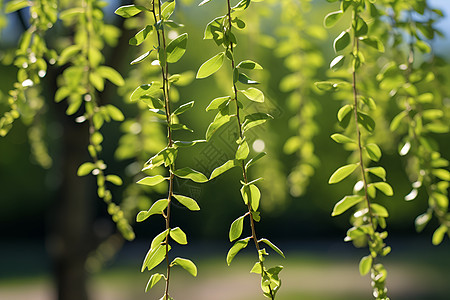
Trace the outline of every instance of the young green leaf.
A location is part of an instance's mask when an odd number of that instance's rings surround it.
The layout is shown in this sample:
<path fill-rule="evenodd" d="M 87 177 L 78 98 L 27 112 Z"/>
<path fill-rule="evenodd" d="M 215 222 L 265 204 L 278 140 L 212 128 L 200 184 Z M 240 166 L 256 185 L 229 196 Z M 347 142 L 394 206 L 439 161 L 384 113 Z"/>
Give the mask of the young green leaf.
<path fill-rule="evenodd" d="M 250 237 L 243 239 L 237 241 L 230 249 L 227 254 L 227 256 L 226 261 L 228 266 L 229 266 L 236 255 L 237 253 L 248 245 L 248 241 L 250 240 Z"/>
<path fill-rule="evenodd" d="M 374 215 L 379 217 L 386 218 L 390 215 L 389 214 L 386 208 L 376 203 L 372 203 L 371 206 L 372 211 Z"/>
<path fill-rule="evenodd" d="M 283 252 L 276 246 L 271 242 L 267 239 L 263 238 L 259 240 L 258 243 L 263 242 L 270 246 L 271 248 L 281 256 L 284 258 L 285 258 L 285 256 Z"/>
<path fill-rule="evenodd" d="M 216 72 L 220 69 L 222 65 L 224 60 L 225 54 L 226 53 L 222 52 L 218 54 L 211 58 L 201 65 L 197 73 L 196 78 L 200 79 L 208 77 Z"/>
<path fill-rule="evenodd" d="M 356 164 L 351 164 L 341 167 L 334 172 L 331 176 L 328 183 L 331 184 L 337 183 L 341 181 L 347 177 L 352 174 L 359 165 L 359 163 L 354 163 Z"/>
<path fill-rule="evenodd" d="M 442 242 L 445 235 L 448 231 L 448 227 L 443 224 L 437 228 L 433 234 L 432 239 L 433 246 L 434 245 L 438 245 Z"/>
<path fill-rule="evenodd" d="M 241 62 L 235 67 L 243 69 L 251 69 L 249 70 L 258 69 L 263 69 L 262 66 L 255 62 L 251 60 L 245 60 Z"/>
<path fill-rule="evenodd" d="M 77 171 L 77 176 L 85 176 L 92 172 L 96 167 L 96 166 L 94 163 L 90 162 L 86 162 L 79 166 L 79 167 Z"/>
<path fill-rule="evenodd" d="M 252 165 L 258 161 L 260 159 L 266 155 L 266 153 L 265 152 L 261 152 L 256 155 L 256 156 L 249 160 L 245 166 L 246 171 L 251 165 Z"/>
<path fill-rule="evenodd" d="M 122 86 L 126 83 L 125 82 L 121 75 L 114 69 L 110 67 L 106 66 L 99 66 L 97 69 L 98 74 L 102 77 L 109 80 L 111 82 L 117 86 Z"/>
<path fill-rule="evenodd" d="M 248 99 L 253 101 L 256 102 L 260 102 L 260 103 L 264 102 L 264 96 L 263 92 L 256 88 L 251 87 L 245 90 L 240 90 L 240 92 L 244 94 Z"/>
<path fill-rule="evenodd" d="M 261 274 L 262 272 L 262 268 L 260 263 L 258 260 L 258 263 L 257 261 L 251 270 L 250 273 L 252 273 Z"/>
<path fill-rule="evenodd" d="M 332 60 L 330 64 L 330 69 L 336 71 L 344 65 L 345 60 L 345 56 L 341 55 L 339 55 Z"/>
<path fill-rule="evenodd" d="M 199 183 L 203 183 L 208 181 L 208 178 L 204 175 L 198 171 L 192 169 L 188 167 L 184 167 L 186 168 L 183 168 L 173 171 L 174 175 L 175 175 L 180 178 L 190 179 L 195 182 Z"/>
<path fill-rule="evenodd" d="M 148 35 L 152 32 L 153 28 L 153 26 L 151 25 L 147 25 L 144 29 L 140 30 L 134 37 L 130 38 L 129 43 L 130 45 L 134 45 L 137 46 L 144 42 Z"/>
<path fill-rule="evenodd" d="M 222 126 L 230 121 L 231 117 L 230 115 L 222 115 L 218 114 L 214 120 L 209 126 L 206 133 L 206 140 L 209 141 L 214 133 Z"/>
<path fill-rule="evenodd" d="M 161 7 L 161 18 L 165 20 L 168 20 L 173 13 L 175 9 L 176 2 L 174 1 L 169 1 L 171 0 L 164 2 Z"/>
<path fill-rule="evenodd" d="M 165 244 L 165 241 L 169 233 L 169 229 L 166 229 L 155 237 L 152 241 L 151 245 L 151 249 L 154 249 L 160 246 Z"/>
<path fill-rule="evenodd" d="M 247 75 L 243 73 L 238 72 L 238 81 L 244 84 L 250 85 L 259 84 L 259 82 L 252 79 Z"/>
<path fill-rule="evenodd" d="M 382 153 L 381 150 L 378 145 L 374 144 L 367 144 L 365 147 L 365 149 L 367 153 L 369 158 L 373 161 L 378 162 L 381 157 Z"/>
<path fill-rule="evenodd" d="M 197 275 L 197 268 L 196 266 L 191 260 L 177 257 L 171 262 L 171 266 L 179 265 L 180 266 L 191 274 L 192 276 L 196 277 Z"/>
<path fill-rule="evenodd" d="M 386 172 L 384 168 L 382 167 L 372 167 L 374 168 L 369 168 L 365 170 L 377 176 L 383 180 L 384 182 L 386 179 Z"/>
<path fill-rule="evenodd" d="M 243 124 L 243 131 L 245 132 L 254 127 L 260 125 L 264 123 L 269 119 L 270 119 L 274 118 L 268 114 L 264 113 L 255 113 L 245 116 Z"/>
<path fill-rule="evenodd" d="M 376 37 L 375 36 L 372 36 L 368 37 L 360 37 L 359 39 L 366 44 L 370 46 L 383 53 L 385 50 L 383 43 Z"/>
<path fill-rule="evenodd" d="M 132 65 L 137 64 L 141 62 L 150 55 L 153 50 L 153 49 L 151 50 L 146 52 L 138 57 L 132 61 L 131 60 L 130 65 Z"/>
<path fill-rule="evenodd" d="M 334 134 L 330 136 L 334 141 L 341 144 L 352 143 L 356 143 L 355 140 L 352 139 L 344 135 L 340 134 Z"/>
<path fill-rule="evenodd" d="M 253 211 L 257 211 L 259 204 L 261 195 L 260 191 L 257 186 L 253 184 L 248 184 L 250 185 L 244 185 L 241 189 L 241 194 L 245 204 L 247 204 L 250 202 Z"/>
<path fill-rule="evenodd" d="M 164 277 L 164 275 L 158 273 L 154 273 L 150 278 L 146 286 L 145 292 L 147 292 L 149 290 L 160 281 L 160 279 Z"/>
<path fill-rule="evenodd" d="M 324 21 L 324 25 L 326 28 L 330 28 L 334 26 L 340 19 L 342 17 L 343 13 L 342 11 L 334 11 L 336 12 L 332 12 L 325 16 Z"/>
<path fill-rule="evenodd" d="M 180 244 L 185 245 L 188 243 L 186 234 L 178 227 L 171 229 L 169 235 L 170 233 L 170 237 L 175 241 Z"/>
<path fill-rule="evenodd" d="M 231 243 L 232 242 L 240 237 L 242 233 L 243 229 L 243 224 L 245 215 L 243 216 L 241 216 L 235 220 L 233 222 L 230 227 L 229 233 L 229 237 Z"/>
<path fill-rule="evenodd" d="M 144 260 L 143 264 L 141 268 L 141 272 L 143 272 L 146 267 L 149 271 L 151 270 L 158 265 L 163 261 L 166 255 L 166 246 L 164 245 L 159 245 L 159 246 L 155 248 L 151 248 L 148 252 Z"/>
<path fill-rule="evenodd" d="M 213 170 L 213 171 L 210 176 L 209 180 L 211 180 L 216 177 L 220 175 L 230 169 L 236 166 L 239 166 L 239 162 L 236 160 L 228 160 L 227 162 Z"/>
<path fill-rule="evenodd" d="M 169 179 L 160 175 L 156 175 L 154 176 L 149 176 L 142 179 L 137 182 L 137 184 L 147 185 L 150 186 L 154 186 L 161 183 L 166 180 L 168 180 Z"/>
<path fill-rule="evenodd" d="M 244 160 L 248 157 L 250 150 L 247 142 L 245 140 L 238 148 L 235 155 L 236 160 Z"/>
<path fill-rule="evenodd" d="M 225 96 L 227 97 L 221 97 L 213 99 L 210 103 L 206 109 L 206 111 L 208 111 L 218 109 L 224 104 L 230 100 L 232 98 L 229 96 Z"/>
<path fill-rule="evenodd" d="M 168 63 L 174 63 L 178 61 L 183 56 L 186 51 L 188 37 L 188 33 L 184 33 L 173 40 L 166 46 L 167 57 L 166 59 Z"/>
<path fill-rule="evenodd" d="M 350 35 L 348 31 L 343 31 L 334 41 L 333 45 L 335 52 L 337 52 L 341 51 L 347 47 L 349 45 L 350 45 L 351 40 Z"/>
<path fill-rule="evenodd" d="M 179 115 L 183 113 L 188 110 L 194 106 L 194 101 L 193 101 L 186 103 L 177 108 L 172 114 L 175 115 Z"/>
<path fill-rule="evenodd" d="M 416 216 L 415 223 L 416 231 L 419 232 L 423 231 L 423 230 L 432 218 L 432 214 L 431 211 L 427 211 L 427 212 L 422 214 L 417 217 Z"/>
<path fill-rule="evenodd" d="M 105 180 L 110 182 L 117 186 L 121 186 L 123 183 L 122 179 L 119 176 L 110 174 L 105 177 Z"/>
<path fill-rule="evenodd" d="M 368 255 L 369 256 L 364 256 L 360 261 L 359 265 L 359 269 L 361 276 L 368 274 L 372 266 L 373 259 L 372 256 Z"/>
<path fill-rule="evenodd" d="M 122 6 L 117 9 L 116 8 L 115 14 L 116 14 L 124 18 L 129 18 L 135 15 L 146 9 L 144 7 L 136 5 L 124 5 L 126 6 Z"/>
<path fill-rule="evenodd" d="M 348 209 L 361 202 L 365 198 L 362 196 L 357 195 L 354 195 L 350 196 L 345 196 L 341 201 L 337 202 L 333 209 L 332 216 L 336 216 L 341 214 L 348 210 Z"/>
<path fill-rule="evenodd" d="M 358 118 L 358 122 L 368 131 L 371 133 L 374 131 L 375 127 L 375 122 L 369 115 L 359 112 L 357 114 Z"/>
<path fill-rule="evenodd" d="M 187 208 L 192 211 L 196 211 L 200 210 L 200 208 L 197 202 L 193 199 L 189 197 L 180 195 L 173 194 L 174 197 L 183 205 Z"/>
<path fill-rule="evenodd" d="M 384 193 L 384 194 L 388 196 L 392 196 L 393 194 L 393 190 L 391 186 L 388 183 L 384 182 L 375 182 L 377 183 L 372 183 L 373 186 Z"/>
<path fill-rule="evenodd" d="M 342 107 L 339 110 L 337 115 L 339 122 L 342 122 L 345 117 L 353 110 L 353 106 L 351 105 L 346 105 Z"/>
<path fill-rule="evenodd" d="M 166 199 L 161 199 L 153 203 L 153 204 L 148 211 L 142 211 L 137 214 L 136 220 L 137 222 L 141 222 L 145 220 L 149 217 L 154 214 L 160 214 L 167 208 L 169 201 Z"/>

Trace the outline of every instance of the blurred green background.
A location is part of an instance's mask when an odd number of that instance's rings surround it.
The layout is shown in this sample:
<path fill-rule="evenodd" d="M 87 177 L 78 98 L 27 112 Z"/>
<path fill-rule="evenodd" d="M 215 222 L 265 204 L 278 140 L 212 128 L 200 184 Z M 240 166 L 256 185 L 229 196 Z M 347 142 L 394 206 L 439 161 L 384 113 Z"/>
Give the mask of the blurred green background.
<path fill-rule="evenodd" d="M 289 121 L 294 114 L 288 107 L 288 93 L 280 91 L 280 81 L 289 71 L 270 45 L 278 42 L 275 33 L 280 21 L 279 12 L 265 13 L 262 9 L 259 29 L 266 37 L 256 41 L 247 35 L 238 35 L 239 45 L 235 56 L 257 60 L 265 69 L 260 76 L 266 96 L 267 109 L 276 117 L 270 124 L 256 131 L 253 140 L 263 140 L 268 154 L 252 176 L 264 176 L 262 220 L 257 226 L 258 233 L 279 245 L 286 252 L 286 261 L 270 256 L 270 264 L 280 263 L 286 267 L 281 274 L 283 283 L 278 299 L 338 300 L 370 299 L 369 277 L 359 277 L 357 262 L 366 252 L 342 241 L 349 226 L 348 214 L 335 218 L 330 216 L 334 204 L 352 188 L 350 182 L 331 187 L 327 183 L 329 175 L 347 159 L 348 153 L 328 137 L 335 132 L 336 114 L 339 104 L 327 95 L 313 95 L 321 108 L 315 118 L 319 132 L 313 139 L 315 154 L 320 161 L 303 194 L 299 196 L 291 193 L 287 177 L 296 163 L 296 155 L 283 152 L 284 143 L 296 133 L 290 129 Z M 50 250 L 52 241 L 49 237 L 61 174 L 57 158 L 61 151 L 62 129 L 57 116 L 58 109 L 50 109 L 46 115 L 48 150 L 56 163 L 46 171 L 31 158 L 25 125 L 17 121 L 12 131 L 0 141 L 0 231 L 0 299 L 51 299 L 55 297 Z M 173 213 L 173 226 L 180 226 L 189 236 L 189 245 L 173 251 L 197 261 L 199 269 L 198 279 L 194 279 L 175 271 L 172 296 L 176 299 L 260 299 L 258 277 L 249 273 L 255 259 L 251 248 L 238 256 L 230 267 L 226 267 L 225 256 L 230 245 L 227 241 L 229 225 L 237 217 L 245 212 L 239 194 L 238 170 L 233 170 L 207 184 L 177 182 L 177 188 L 196 198 L 202 210 L 193 214 L 177 207 Z M 410 192 L 410 184 L 404 170 L 404 162 L 398 156 L 394 145 L 386 143 L 380 164 L 386 168 L 389 180 L 395 191 L 394 197 L 379 200 L 389 209 L 388 230 L 390 235 L 386 242 L 394 249 L 385 260 L 392 299 L 447 299 L 450 292 L 450 243 L 447 238 L 438 248 L 431 245 L 431 235 L 438 222 L 432 221 L 424 232 L 416 234 L 413 219 L 427 209 L 427 201 L 419 197 L 413 202 L 404 202 L 403 197 Z M 156 218 L 144 223 L 134 224 L 137 240 L 125 243 L 114 236 L 97 255 L 87 265 L 89 272 L 88 291 L 93 299 L 156 299 L 159 294 L 158 287 L 146 295 L 144 290 L 149 274 L 138 272 L 150 240 L 163 229 L 163 222 Z M 174 17 L 186 26 L 181 30 L 189 34 L 188 50 L 180 63 L 173 67 L 173 71 L 197 70 L 200 65 L 218 51 L 211 41 L 202 41 L 203 27 L 224 8 L 217 0 L 207 9 L 185 2 Z M 212 78 L 196 80 L 188 86 L 179 88 L 181 102 L 196 100 L 196 106 L 184 117 L 195 133 L 183 136 L 187 139 L 202 139 L 213 114 L 204 111 L 211 100 L 224 94 L 221 84 L 228 74 L 225 70 Z M 180 156 L 181 162 L 208 174 L 233 153 L 225 129 L 218 132 L 210 145 L 202 145 Z M 125 174 L 132 160 L 118 160 L 113 153 L 122 133 L 118 124 L 110 124 L 104 128 L 105 138 L 103 156 L 110 169 L 120 174 L 128 184 L 135 180 Z M 91 207 L 95 219 L 92 230 L 104 238 L 114 233 L 114 225 L 106 214 L 104 204 L 93 197 Z M 311 27 L 322 26 L 322 19 L 334 6 L 324 1 L 313 1 L 312 11 L 306 16 Z M 10 27 L 2 33 L 1 51 L 15 45 L 20 32 L 16 16 L 9 16 Z M 314 42 L 321 50 L 324 65 L 316 76 L 324 81 L 326 66 L 333 57 L 331 33 L 328 38 Z M 0 89 L 5 95 L 15 80 L 13 67 L 0 64 Z M 117 65 L 125 78 L 134 67 L 127 64 L 137 55 L 129 46 L 120 49 L 124 61 Z M 133 116 L 137 111 L 133 105 L 111 92 L 110 101 L 122 109 L 126 116 Z M 448 60 L 448 38 L 435 41 L 433 47 Z M 112 12 L 119 6 L 118 1 L 111 1 L 105 12 L 107 22 L 119 22 Z M 444 157 L 450 160 L 450 140 L 447 136 L 438 137 Z M 430 2 L 450 15 L 450 5 L 445 1 Z M 445 18 L 439 26 L 448 36 L 449 18 Z M 116 187 L 113 198 L 120 199 L 125 190 Z M 244 16 L 251 30 L 254 15 Z M 91 177 L 89 188 L 95 196 L 95 183 Z"/>

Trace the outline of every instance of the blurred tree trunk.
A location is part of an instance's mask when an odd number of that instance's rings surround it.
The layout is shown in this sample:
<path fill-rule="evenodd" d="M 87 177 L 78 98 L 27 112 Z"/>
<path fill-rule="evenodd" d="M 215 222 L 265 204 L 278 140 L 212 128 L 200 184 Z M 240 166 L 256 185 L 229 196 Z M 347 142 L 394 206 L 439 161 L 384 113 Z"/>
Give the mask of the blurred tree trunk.
<path fill-rule="evenodd" d="M 61 165 L 60 169 L 62 180 L 52 217 L 51 236 L 51 246 L 52 250 L 55 281 L 57 292 L 57 300 L 88 300 L 88 294 L 86 284 L 87 276 L 85 265 L 88 254 L 93 249 L 92 240 L 92 225 L 93 221 L 92 210 L 94 198 L 88 187 L 89 177 L 77 177 L 77 167 L 86 160 L 86 153 L 87 131 L 85 127 L 77 124 L 62 112 L 61 116 L 63 128 Z"/>

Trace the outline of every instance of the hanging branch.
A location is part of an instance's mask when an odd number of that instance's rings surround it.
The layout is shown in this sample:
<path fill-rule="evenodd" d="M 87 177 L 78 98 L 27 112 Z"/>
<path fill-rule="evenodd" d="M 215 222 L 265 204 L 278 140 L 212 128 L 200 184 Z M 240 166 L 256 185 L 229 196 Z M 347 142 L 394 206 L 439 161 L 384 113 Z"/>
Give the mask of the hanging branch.
<path fill-rule="evenodd" d="M 426 2 L 402 2 L 388 5 L 394 41 L 398 50 L 400 45 L 406 45 L 408 50 L 405 56 L 403 52 L 395 51 L 393 60 L 385 65 L 377 77 L 382 88 L 388 89 L 401 111 L 392 119 L 390 130 L 400 135 L 399 154 L 407 158 L 407 174 L 412 183 L 412 191 L 403 198 L 408 202 L 418 198 L 420 189 L 428 200 L 428 209 L 415 219 L 416 231 L 421 232 L 435 215 L 440 225 L 435 229 L 432 239 L 434 245 L 441 244 L 446 234 L 450 234 L 450 220 L 448 192 L 447 190 L 450 183 L 449 161 L 441 155 L 437 141 L 432 136 L 437 134 L 441 135 L 450 133 L 450 127 L 446 119 L 441 90 L 432 86 L 436 76 L 436 63 L 439 59 L 432 51 L 432 46 L 425 40 L 431 40 L 440 32 L 433 27 L 434 22 L 443 15 L 441 11 L 429 8 Z M 418 57 L 432 54 L 424 64 L 418 65 Z M 413 16 L 419 14 L 423 17 L 416 21 Z M 395 77 L 402 80 L 394 80 Z"/>
<path fill-rule="evenodd" d="M 197 211 L 201 209 L 195 200 L 189 197 L 174 193 L 174 177 L 191 180 L 198 183 L 202 183 L 208 181 L 207 177 L 199 172 L 188 167 L 176 169 L 175 162 L 180 147 L 190 147 L 201 141 L 174 141 L 174 131 L 179 130 L 192 131 L 186 125 L 179 123 L 178 116 L 182 114 L 194 106 L 194 101 L 183 104 L 172 112 L 171 108 L 170 87 L 172 83 L 181 78 L 180 74 L 169 75 L 169 63 L 175 63 L 180 60 L 186 50 L 188 36 L 185 32 L 168 43 L 165 32 L 166 26 L 172 26 L 176 24 L 170 19 L 175 9 L 176 1 L 151 1 L 149 6 L 126 5 L 118 8 L 115 13 L 125 18 L 130 18 L 142 12 L 150 13 L 153 17 L 153 24 L 148 25 L 136 34 L 130 41 L 130 45 L 139 45 L 153 33 L 157 45 L 130 63 L 131 65 L 143 62 L 153 51 L 157 52 L 157 57 L 161 72 L 160 73 L 161 82 L 157 81 L 142 85 L 135 89 L 131 96 L 131 101 L 139 100 L 146 104 L 152 113 L 167 124 L 167 146 L 147 161 L 142 170 L 151 174 L 155 168 L 164 165 L 167 169 L 168 176 L 158 175 L 152 175 L 139 180 L 138 184 L 149 186 L 154 186 L 164 183 L 168 184 L 167 198 L 156 201 L 147 211 L 139 212 L 136 219 L 140 223 L 155 214 L 161 214 L 165 221 L 165 230 L 154 238 L 142 265 L 141 272 L 147 268 L 150 271 L 165 260 L 166 264 L 166 274 L 155 273 L 151 275 L 147 285 L 146 292 L 163 278 L 165 281 L 164 300 L 172 299 L 169 290 L 172 267 L 177 265 L 183 268 L 193 276 L 197 276 L 197 267 L 191 260 L 178 257 L 171 261 L 169 257 L 170 245 L 171 240 L 183 245 L 187 245 L 187 236 L 180 227 L 171 228 L 171 217 L 172 203 L 173 198 L 192 211 Z"/>
<path fill-rule="evenodd" d="M 254 113 L 243 116 L 244 103 L 240 100 L 239 95 L 243 94 L 251 101 L 261 103 L 265 100 L 263 92 L 253 86 L 243 90 L 238 89 L 238 83 L 248 85 L 254 85 L 258 83 L 243 72 L 245 70 L 257 70 L 263 68 L 257 63 L 248 59 L 236 64 L 235 57 L 235 48 L 237 44 L 236 38 L 232 31 L 233 27 L 244 28 L 246 23 L 234 14 L 239 11 L 245 11 L 249 6 L 250 0 L 243 0 L 232 7 L 230 1 L 226 0 L 227 10 L 226 15 L 215 18 L 206 27 L 204 39 L 213 39 L 218 46 L 222 45 L 225 49 L 201 65 L 197 73 L 197 78 L 206 78 L 218 71 L 222 66 L 226 57 L 230 63 L 232 74 L 231 96 L 220 97 L 212 100 L 206 110 L 219 110 L 214 120 L 209 126 L 206 133 L 206 139 L 210 140 L 213 134 L 221 127 L 232 119 L 236 119 L 238 135 L 235 157 L 213 171 L 211 175 L 210 180 L 234 167 L 240 167 L 242 171 L 242 182 L 241 194 L 247 209 L 246 213 L 235 220 L 231 225 L 228 238 L 232 242 L 242 236 L 244 220 L 247 216 L 250 224 L 251 236 L 246 238 L 240 239 L 232 246 L 227 255 L 227 262 L 229 266 L 237 253 L 248 245 L 248 243 L 252 238 L 258 255 L 258 260 L 250 272 L 261 275 L 261 287 L 265 296 L 275 300 L 275 296 L 281 285 L 279 274 L 283 267 L 279 266 L 267 269 L 264 265 L 265 258 L 268 254 L 265 248 L 261 248 L 261 243 L 265 243 L 284 258 L 282 251 L 268 240 L 264 238 L 258 240 L 255 223 L 260 221 L 260 215 L 259 208 L 261 193 L 255 183 L 263 178 L 249 181 L 248 168 L 266 154 L 260 153 L 248 160 L 250 150 L 246 135 L 247 130 L 264 123 L 272 117 L 265 113 Z M 210 1 L 203 1 L 200 6 L 205 4 Z"/>
<path fill-rule="evenodd" d="M 350 84 L 346 82 L 316 82 L 316 87 L 326 91 L 350 88 L 353 103 L 344 105 L 337 114 L 341 127 L 352 133 L 354 137 L 338 133 L 331 135 L 332 139 L 338 143 L 345 144 L 353 149 L 355 162 L 338 168 L 330 177 L 329 184 L 334 184 L 340 182 L 354 173 L 359 169 L 359 180 L 355 185 L 354 194 L 346 196 L 334 206 L 332 216 L 337 216 L 357 205 L 357 211 L 353 214 L 352 221 L 353 227 L 348 230 L 345 241 L 352 241 L 356 246 L 367 245 L 370 253 L 362 258 L 359 265 L 361 275 L 371 273 L 373 296 L 377 299 L 388 300 L 385 282 L 387 273 L 383 265 L 377 262 L 379 257 L 387 255 L 391 248 L 385 245 L 384 240 L 387 236 L 387 231 L 378 232 L 379 228 L 384 229 L 386 225 L 385 218 L 389 216 L 387 209 L 381 205 L 375 202 L 377 189 L 388 196 L 393 196 L 393 189 L 386 181 L 386 171 L 382 166 L 369 167 L 369 161 L 378 162 L 382 154 L 379 146 L 369 142 L 370 137 L 375 131 L 375 122 L 369 114 L 376 109 L 376 103 L 373 98 L 364 96 L 359 90 L 358 71 L 365 61 L 360 45 L 361 42 L 376 49 L 380 52 L 384 52 L 384 46 L 376 35 L 372 34 L 364 16 L 377 11 L 376 7 L 367 1 L 341 1 L 341 10 L 330 13 L 325 18 L 324 22 L 326 27 L 333 27 L 347 10 L 352 10 L 351 26 L 342 32 L 334 41 L 334 50 L 338 55 L 330 64 L 331 69 L 336 70 L 344 67 L 346 58 L 350 60 L 351 70 L 351 77 Z M 382 180 L 378 182 L 370 182 L 370 175 L 374 175 Z M 354 130 L 349 125 L 353 118 Z"/>

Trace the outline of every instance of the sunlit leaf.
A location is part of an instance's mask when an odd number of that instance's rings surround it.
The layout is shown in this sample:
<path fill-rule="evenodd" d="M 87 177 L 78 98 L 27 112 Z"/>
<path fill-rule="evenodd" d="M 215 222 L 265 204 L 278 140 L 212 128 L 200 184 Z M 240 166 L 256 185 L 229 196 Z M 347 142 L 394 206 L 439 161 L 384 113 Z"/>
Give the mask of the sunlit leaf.
<path fill-rule="evenodd" d="M 174 63 L 178 61 L 183 56 L 186 51 L 188 37 L 188 33 L 184 33 L 173 40 L 168 44 L 166 48 L 167 56 L 167 62 L 170 63 Z"/>
<path fill-rule="evenodd" d="M 344 31 L 339 34 L 339 35 L 334 41 L 333 45 L 335 52 L 337 52 L 341 51 L 347 47 L 350 43 L 351 42 L 350 35 L 348 31 Z"/>
<path fill-rule="evenodd" d="M 213 74 L 218 71 L 221 67 L 223 63 L 225 55 L 224 52 L 222 52 L 218 54 L 211 58 L 201 65 L 197 73 L 196 78 L 205 78 Z"/>
<path fill-rule="evenodd" d="M 197 202 L 193 199 L 189 197 L 180 195 L 173 194 L 174 197 L 183 205 L 187 208 L 192 211 L 196 211 L 200 210 L 200 208 Z"/>
<path fill-rule="evenodd" d="M 241 236 L 243 229 L 244 216 L 240 216 L 240 217 L 233 221 L 233 222 L 230 227 L 229 233 L 229 237 L 230 241 L 231 242 L 237 239 Z"/>
<path fill-rule="evenodd" d="M 267 244 L 268 245 L 276 252 L 281 256 L 284 258 L 285 258 L 285 256 L 283 252 L 276 246 L 271 242 L 267 239 L 263 238 L 259 240 L 258 243 L 262 242 Z"/>
<path fill-rule="evenodd" d="M 178 227 L 171 229 L 169 232 L 171 238 L 175 241 L 180 244 L 185 245 L 188 243 L 186 234 Z"/>
<path fill-rule="evenodd" d="M 164 275 L 158 273 L 154 273 L 150 278 L 146 286 L 145 292 L 147 292 L 149 290 L 160 281 L 160 279 L 164 277 Z"/>
<path fill-rule="evenodd" d="M 173 172 L 177 177 L 186 179 L 190 179 L 195 182 L 199 183 L 203 183 L 208 181 L 208 178 L 204 175 L 198 171 L 192 169 L 188 167 L 186 167 L 173 171 Z"/>
<path fill-rule="evenodd" d="M 236 160 L 228 160 L 227 162 L 213 170 L 213 171 L 210 176 L 210 180 L 220 175 L 230 169 L 236 166 L 238 166 L 240 165 L 238 161 Z"/>
<path fill-rule="evenodd" d="M 237 253 L 248 245 L 248 241 L 250 240 L 250 236 L 249 238 L 242 239 L 237 241 L 230 249 L 227 254 L 227 259 L 226 257 L 227 265 L 229 266 L 236 255 Z"/>
<path fill-rule="evenodd" d="M 263 101 L 264 103 L 264 96 L 263 92 L 256 88 L 251 87 L 245 90 L 240 90 L 240 92 L 244 94 L 247 98 L 253 101 L 262 103 Z"/>
<path fill-rule="evenodd" d="M 356 164 L 351 164 L 341 167 L 334 172 L 331 176 L 328 183 L 331 184 L 337 183 L 341 181 L 347 177 L 352 174 L 359 165 L 358 163 L 354 163 Z"/>
<path fill-rule="evenodd" d="M 359 267 L 359 271 L 361 275 L 362 276 L 363 276 L 369 273 L 371 269 L 373 260 L 372 256 L 368 255 L 369 256 L 365 256 L 360 260 Z"/>
<path fill-rule="evenodd" d="M 141 222 L 145 220 L 152 215 L 157 214 L 162 214 L 162 213 L 167 207 L 169 202 L 168 199 L 161 199 L 153 203 L 153 204 L 148 211 L 142 211 L 137 214 L 136 220 L 137 222 Z"/>
<path fill-rule="evenodd" d="M 336 216 L 341 214 L 348 210 L 348 209 L 361 202 L 365 198 L 362 196 L 357 195 L 354 195 L 350 196 L 345 196 L 341 201 L 337 202 L 333 209 L 332 216 Z"/>
<path fill-rule="evenodd" d="M 192 276 L 196 277 L 197 275 L 197 268 L 196 266 L 191 260 L 177 257 L 171 262 L 171 266 L 179 265 L 180 266 L 191 274 Z"/>
<path fill-rule="evenodd" d="M 151 186 L 154 186 L 161 183 L 166 180 L 168 180 L 169 179 L 160 175 L 156 175 L 154 176 L 149 176 L 142 179 L 137 182 L 139 184 Z"/>

